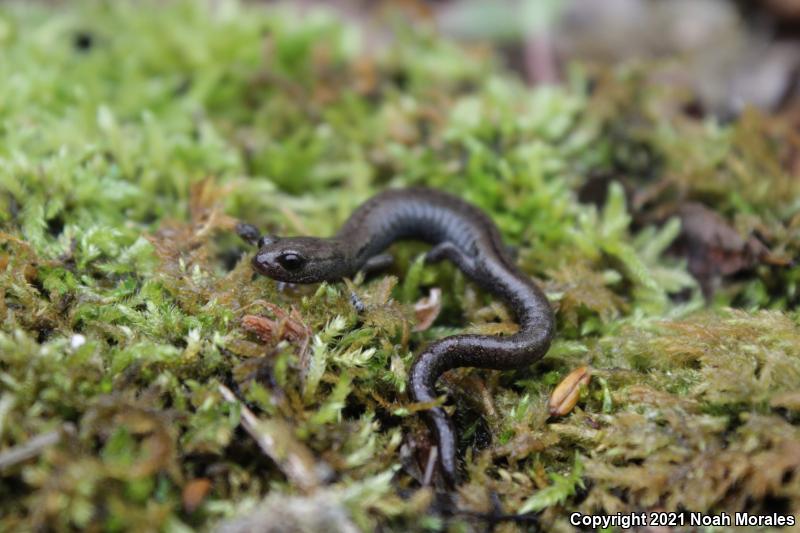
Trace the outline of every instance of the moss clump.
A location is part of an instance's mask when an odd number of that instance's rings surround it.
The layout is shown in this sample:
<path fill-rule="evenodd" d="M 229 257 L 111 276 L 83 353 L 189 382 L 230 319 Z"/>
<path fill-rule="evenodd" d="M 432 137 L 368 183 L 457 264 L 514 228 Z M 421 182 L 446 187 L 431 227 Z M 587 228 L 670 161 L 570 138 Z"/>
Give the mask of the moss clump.
<path fill-rule="evenodd" d="M 460 48 L 422 28 L 400 32 L 391 48 L 365 56 L 357 28 L 324 12 L 304 17 L 270 6 L 182 1 L 161 5 L 89 2 L 69 7 L 7 2 L 0 9 L 0 77 L 0 322 L 0 529 L 133 529 L 246 528 L 267 514 L 284 526 L 384 529 L 482 530 L 489 514 L 524 514 L 499 526 L 510 531 L 537 521 L 549 529 L 568 529 L 566 510 L 604 511 L 684 508 L 701 511 L 800 512 L 799 410 L 800 362 L 796 285 L 800 268 L 784 260 L 800 248 L 793 152 L 784 144 L 782 120 L 748 114 L 730 125 L 697 122 L 674 111 L 675 103 L 632 73 L 598 74 L 592 93 L 580 71 L 565 88 L 527 89 L 483 50 Z M 442 379 L 459 428 L 467 482 L 453 495 L 420 486 L 431 441 L 405 391 L 408 366 L 424 342 L 458 332 L 507 333 L 515 328 L 508 311 L 477 290 L 451 265 L 424 266 L 413 243 L 394 247 L 397 264 L 388 274 L 341 284 L 283 288 L 251 272 L 247 247 L 232 235 L 236 221 L 245 220 L 274 233 L 332 234 L 355 206 L 383 187 L 422 183 L 455 192 L 486 209 L 518 252 L 520 266 L 541 280 L 558 311 L 559 337 L 546 359 L 526 370 L 504 374 L 461 368 Z M 707 308 L 684 259 L 669 252 L 682 230 L 675 204 L 702 201 L 748 238 L 757 232 L 772 258 L 722 284 Z M 594 377 L 572 415 L 548 421 L 547 395 L 575 366 L 590 364 Z M 441 288 L 442 300 L 417 312 L 440 312 L 433 326 L 417 332 L 414 305 L 433 288 Z M 597 176 L 610 183 L 598 197 L 585 194 Z M 359 316 L 350 301 L 354 292 L 366 307 Z"/>

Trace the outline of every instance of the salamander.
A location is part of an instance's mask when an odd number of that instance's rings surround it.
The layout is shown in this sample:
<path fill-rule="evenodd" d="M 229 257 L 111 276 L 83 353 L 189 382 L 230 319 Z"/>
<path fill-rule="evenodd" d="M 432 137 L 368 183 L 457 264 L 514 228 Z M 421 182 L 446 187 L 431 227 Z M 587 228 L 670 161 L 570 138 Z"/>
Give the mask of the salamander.
<path fill-rule="evenodd" d="M 513 312 L 519 325 L 518 333 L 506 336 L 493 336 L 470 334 L 449 336 L 429 344 L 415 360 L 410 371 L 409 390 L 414 402 L 430 402 L 436 399 L 435 383 L 445 371 L 459 367 L 474 367 L 503 370 L 524 368 L 542 357 L 548 349 L 555 332 L 554 313 L 543 291 L 511 259 L 497 227 L 482 210 L 456 196 L 429 188 L 388 189 L 376 195 L 357 208 L 334 236 L 329 238 L 264 236 L 257 240 L 258 249 L 251 263 L 257 272 L 281 282 L 298 283 L 333 282 L 385 264 L 387 247 L 397 240 L 412 239 L 432 244 L 425 258 L 428 263 L 450 260 L 481 288 L 503 300 Z M 451 486 L 457 484 L 456 434 L 452 423 L 443 408 L 435 407 L 424 412 L 438 444 L 438 461 L 445 479 Z M 251 227 L 239 233 L 246 239 L 255 241 Z"/>

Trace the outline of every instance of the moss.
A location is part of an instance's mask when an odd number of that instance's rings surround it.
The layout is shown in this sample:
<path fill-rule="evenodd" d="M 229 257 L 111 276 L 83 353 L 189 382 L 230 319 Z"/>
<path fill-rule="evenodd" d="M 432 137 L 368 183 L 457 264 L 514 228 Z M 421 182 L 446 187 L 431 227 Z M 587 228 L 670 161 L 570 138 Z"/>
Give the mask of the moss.
<path fill-rule="evenodd" d="M 391 47 L 366 56 L 358 28 L 325 12 L 302 17 L 273 6 L 179 1 L 159 6 L 125 2 L 89 2 L 66 6 L 6 2 L 0 9 L 0 77 L 0 261 L 0 529 L 183 529 L 246 528 L 266 514 L 286 523 L 368 529 L 483 530 L 488 514 L 527 514 L 497 526 L 511 532 L 537 521 L 546 529 L 568 530 L 567 510 L 614 512 L 661 508 L 705 511 L 800 512 L 797 392 L 800 388 L 800 329 L 796 310 L 799 267 L 788 261 L 800 247 L 794 152 L 783 140 L 789 127 L 781 118 L 748 113 L 729 125 L 695 121 L 637 71 L 590 73 L 578 69 L 564 88 L 526 88 L 487 51 L 456 46 L 419 24 L 399 31 Z M 380 189 L 420 183 L 452 191 L 483 207 L 498 224 L 526 272 L 541 280 L 557 310 L 558 337 L 547 357 L 529 369 L 502 373 L 460 368 L 441 380 L 442 404 L 455 411 L 466 482 L 452 495 L 420 486 L 432 441 L 404 385 L 413 356 L 428 341 L 462 331 L 505 334 L 515 329 L 510 312 L 474 287 L 452 265 L 424 265 L 419 244 L 394 245 L 395 264 L 387 274 L 314 287 L 282 287 L 252 272 L 249 249 L 232 235 L 240 219 L 277 234 L 331 235 L 356 205 Z M 708 304 L 672 246 L 682 229 L 673 206 L 698 200 L 725 216 L 742 236 L 761 235 L 772 259 L 721 285 Z M 546 396 L 563 377 L 580 365 L 591 365 L 593 378 L 571 415 L 550 420 Z M 443 291 L 434 326 L 416 332 L 414 305 L 434 287 Z M 584 197 L 593 175 L 610 182 L 599 197 Z M 352 294 L 364 304 L 364 313 L 354 312 Z"/>

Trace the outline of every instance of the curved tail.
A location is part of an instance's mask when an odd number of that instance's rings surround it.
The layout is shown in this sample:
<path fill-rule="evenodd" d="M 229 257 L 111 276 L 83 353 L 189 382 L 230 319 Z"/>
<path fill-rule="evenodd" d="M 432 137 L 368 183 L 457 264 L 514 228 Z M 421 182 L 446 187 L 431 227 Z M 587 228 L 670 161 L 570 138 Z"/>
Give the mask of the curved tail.
<path fill-rule="evenodd" d="M 532 324 L 514 335 L 504 336 L 462 335 L 448 337 L 433 343 L 416 359 L 411 369 L 409 380 L 411 394 L 415 402 L 430 402 L 436 399 L 435 385 L 442 373 L 453 368 L 468 366 L 501 370 L 521 367 L 534 362 L 544 355 L 549 347 L 552 336 L 553 321 L 551 315 L 536 325 Z M 439 460 L 446 482 L 453 487 L 458 483 L 458 470 L 456 460 L 456 434 L 453 424 L 443 408 L 436 407 L 424 412 L 428 424 L 435 435 L 439 448 Z"/>
<path fill-rule="evenodd" d="M 409 381 L 411 395 L 413 400 L 417 402 L 430 402 L 436 400 L 435 384 L 439 377 L 446 369 L 439 368 L 441 360 L 441 348 L 437 347 L 446 343 L 453 337 L 450 337 L 432 344 L 417 358 L 412 366 Z M 446 481 L 450 486 L 455 486 L 458 481 L 456 459 L 456 436 L 455 429 L 448 415 L 442 407 L 433 407 L 423 413 L 430 429 L 434 435 L 439 448 L 438 452 L 439 462 Z"/>

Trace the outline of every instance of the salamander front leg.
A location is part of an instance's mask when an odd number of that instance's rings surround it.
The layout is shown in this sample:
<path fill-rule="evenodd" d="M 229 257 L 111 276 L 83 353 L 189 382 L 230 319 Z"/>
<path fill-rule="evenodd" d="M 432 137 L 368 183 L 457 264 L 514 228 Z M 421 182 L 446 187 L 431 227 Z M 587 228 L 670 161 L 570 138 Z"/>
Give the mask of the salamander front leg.
<path fill-rule="evenodd" d="M 392 255 L 388 253 L 382 253 L 369 258 L 364 264 L 360 270 L 367 276 L 374 273 L 385 270 L 391 266 L 394 262 L 394 259 Z"/>
<path fill-rule="evenodd" d="M 459 269 L 468 274 L 474 270 L 474 259 L 468 256 L 459 248 L 451 242 L 446 241 L 436 245 L 426 254 L 425 261 L 429 264 L 436 263 L 441 261 L 447 259 L 454 263 Z"/>
<path fill-rule="evenodd" d="M 360 269 L 360 273 L 366 277 L 378 272 L 385 270 L 393 264 L 394 260 L 393 256 L 388 253 L 382 253 L 369 258 Z M 355 291 L 351 283 L 347 282 L 351 290 L 350 295 L 350 301 L 357 313 L 361 314 L 367 309 L 366 305 L 360 298 Z"/>
<path fill-rule="evenodd" d="M 235 230 L 238 235 L 246 242 L 254 246 L 257 246 L 261 235 L 259 231 L 256 227 L 251 224 L 247 223 L 240 222 L 236 224 Z"/>
<path fill-rule="evenodd" d="M 259 248 L 260 248 L 273 243 L 279 240 L 279 237 L 275 236 L 265 235 L 262 236 L 257 228 L 251 224 L 240 222 L 236 224 L 235 230 L 238 236 L 248 243 Z"/>

